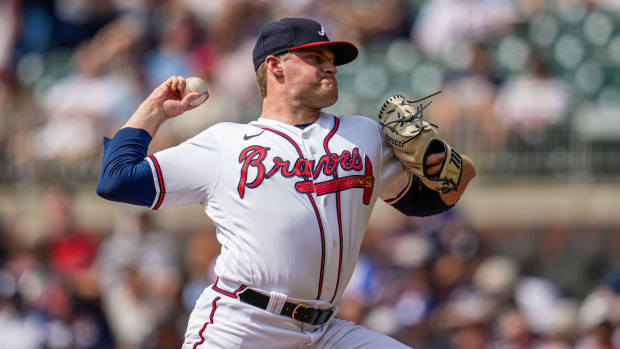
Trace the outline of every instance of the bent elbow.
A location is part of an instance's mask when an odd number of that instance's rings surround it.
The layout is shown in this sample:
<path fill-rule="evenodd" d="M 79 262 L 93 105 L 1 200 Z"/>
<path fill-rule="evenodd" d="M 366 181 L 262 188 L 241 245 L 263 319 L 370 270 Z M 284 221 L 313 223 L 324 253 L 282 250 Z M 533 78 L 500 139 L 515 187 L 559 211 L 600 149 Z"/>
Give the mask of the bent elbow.
<path fill-rule="evenodd" d="M 99 177 L 96 189 L 97 195 L 109 201 L 119 202 L 150 207 L 155 197 L 155 190 L 150 169 L 146 168 L 143 172 L 129 170 L 111 175 L 103 173 Z"/>
<path fill-rule="evenodd" d="M 117 186 L 110 182 L 105 182 L 100 179 L 98 182 L 96 190 L 97 195 L 107 200 L 116 201 L 115 198 L 117 190 Z"/>

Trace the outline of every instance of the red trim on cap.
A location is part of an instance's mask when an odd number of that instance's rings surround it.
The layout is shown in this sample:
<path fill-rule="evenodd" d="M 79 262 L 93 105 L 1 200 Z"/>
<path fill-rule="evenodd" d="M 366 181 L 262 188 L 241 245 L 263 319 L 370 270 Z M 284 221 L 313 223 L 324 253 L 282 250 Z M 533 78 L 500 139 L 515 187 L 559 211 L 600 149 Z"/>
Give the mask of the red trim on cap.
<path fill-rule="evenodd" d="M 314 42 L 294 47 L 289 49 L 289 51 L 291 51 L 304 48 L 316 46 L 334 44 L 347 44 L 353 46 L 358 52 L 359 50 L 356 45 L 350 42 L 342 41 L 323 41 L 321 42 Z"/>
<path fill-rule="evenodd" d="M 353 59 L 340 64 L 345 64 L 350 62 L 354 60 L 358 55 L 359 51 L 358 47 L 354 44 L 350 42 L 342 41 L 322 41 L 320 42 L 314 42 L 294 47 L 289 49 L 288 51 L 293 51 L 305 48 L 324 45 L 337 44 L 345 44 L 349 45 L 355 49 L 356 53 Z"/>

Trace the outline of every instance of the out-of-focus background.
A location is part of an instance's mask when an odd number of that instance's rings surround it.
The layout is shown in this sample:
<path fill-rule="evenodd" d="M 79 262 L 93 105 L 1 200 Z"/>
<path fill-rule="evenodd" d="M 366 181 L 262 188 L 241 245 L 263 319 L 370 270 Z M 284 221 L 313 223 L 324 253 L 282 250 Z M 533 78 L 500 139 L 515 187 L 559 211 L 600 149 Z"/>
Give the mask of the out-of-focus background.
<path fill-rule="evenodd" d="M 250 56 L 258 29 L 267 22 L 284 16 L 308 16 L 321 21 L 331 39 L 354 41 L 361 51 L 356 62 L 339 68 L 340 100 L 327 111 L 343 115 L 360 114 L 375 118 L 382 101 L 394 92 L 419 97 L 441 90 L 425 117 L 442 127 L 438 130 L 450 143 L 475 161 L 479 174 L 457 206 L 445 214 L 425 219 L 407 218 L 383 203 L 376 206 L 355 274 L 341 302 L 341 317 L 390 335 L 416 348 L 620 348 L 620 5 L 618 0 L 342 0 L 0 0 L 0 348 L 178 348 L 196 297 L 213 280 L 212 267 L 218 248 L 213 225 L 198 206 L 151 212 L 98 199 L 94 191 L 101 157 L 103 136 L 111 137 L 152 89 L 170 75 L 201 76 L 208 82 L 212 98 L 204 105 L 163 126 L 151 146 L 150 153 L 175 144 L 220 121 L 246 122 L 256 118 L 261 108 Z"/>

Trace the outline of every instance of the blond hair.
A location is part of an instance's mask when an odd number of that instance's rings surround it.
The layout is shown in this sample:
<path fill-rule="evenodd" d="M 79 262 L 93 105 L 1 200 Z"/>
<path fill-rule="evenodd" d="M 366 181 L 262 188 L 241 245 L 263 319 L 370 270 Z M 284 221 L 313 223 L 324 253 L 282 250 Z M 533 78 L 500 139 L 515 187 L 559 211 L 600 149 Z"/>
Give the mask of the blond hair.
<path fill-rule="evenodd" d="M 265 62 L 262 62 L 259 66 L 256 72 L 256 80 L 258 87 L 260 93 L 263 98 L 267 96 L 267 70 Z M 276 57 L 280 58 L 282 61 L 286 61 L 290 56 L 292 52 L 287 52 L 276 55 Z"/>

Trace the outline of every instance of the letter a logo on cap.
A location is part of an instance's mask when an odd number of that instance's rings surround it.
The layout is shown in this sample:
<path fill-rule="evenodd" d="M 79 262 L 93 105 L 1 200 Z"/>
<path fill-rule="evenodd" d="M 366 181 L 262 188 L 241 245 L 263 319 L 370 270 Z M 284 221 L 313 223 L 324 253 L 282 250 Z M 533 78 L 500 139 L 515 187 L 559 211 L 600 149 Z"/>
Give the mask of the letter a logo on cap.
<path fill-rule="evenodd" d="M 340 65 L 348 63 L 354 60 L 358 54 L 358 49 L 354 44 L 344 41 L 330 41 L 325 30 L 321 24 L 311 19 L 303 18 L 283 18 L 278 21 L 270 23 L 264 26 L 258 36 L 252 55 L 253 64 L 256 71 L 269 55 L 277 55 L 289 51 L 320 45 L 325 45 L 334 53 L 334 65 Z"/>

